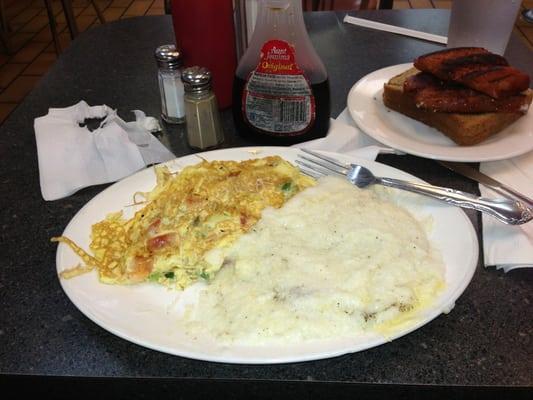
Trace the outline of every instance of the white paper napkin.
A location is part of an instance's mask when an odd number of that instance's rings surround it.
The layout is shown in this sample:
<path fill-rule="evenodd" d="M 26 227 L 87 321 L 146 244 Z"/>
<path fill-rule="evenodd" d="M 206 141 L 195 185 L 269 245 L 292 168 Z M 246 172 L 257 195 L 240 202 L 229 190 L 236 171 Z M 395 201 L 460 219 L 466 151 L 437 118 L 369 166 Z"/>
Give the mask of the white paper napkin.
<path fill-rule="evenodd" d="M 533 221 L 522 225 L 516 226 L 505 225 L 490 217 L 482 215 L 483 229 L 484 258 L 486 267 L 496 265 L 498 269 L 502 268 L 506 272 L 516 268 L 533 267 Z M 527 196 L 533 198 L 533 152 L 507 160 L 481 163 L 480 171 L 493 178 L 513 188 Z M 492 197 L 499 195 L 480 184 L 480 191 L 483 196 Z"/>
<path fill-rule="evenodd" d="M 116 181 L 129 175 L 149 165 L 174 159 L 174 155 L 160 143 L 149 131 L 159 128 L 157 120 L 151 117 L 146 117 L 142 111 L 135 110 L 136 121 L 126 122 L 121 119 L 114 110 L 105 105 L 89 106 L 84 100 L 70 107 L 49 109 L 48 115 L 34 119 L 34 127 L 37 145 L 41 192 L 45 200 L 54 200 L 68 196 L 85 187 Z M 88 118 L 104 118 L 99 128 L 91 132 L 86 126 L 79 126 Z"/>
<path fill-rule="evenodd" d="M 384 146 L 380 143 L 365 134 L 358 128 L 346 108 L 337 118 L 330 121 L 330 128 L 326 137 L 294 145 L 293 147 L 303 148 L 311 150 L 322 150 L 351 155 L 351 156 L 374 160 L 379 153 L 394 153 L 401 154 L 395 150 Z"/>

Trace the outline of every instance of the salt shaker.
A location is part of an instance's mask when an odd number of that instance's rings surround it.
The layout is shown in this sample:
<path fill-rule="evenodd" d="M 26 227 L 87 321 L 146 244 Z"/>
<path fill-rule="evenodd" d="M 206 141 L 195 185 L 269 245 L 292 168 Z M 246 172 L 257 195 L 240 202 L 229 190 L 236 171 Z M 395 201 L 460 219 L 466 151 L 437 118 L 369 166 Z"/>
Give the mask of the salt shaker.
<path fill-rule="evenodd" d="M 184 88 L 181 79 L 181 74 L 182 58 L 180 53 L 173 44 L 159 46 L 156 50 L 155 56 L 158 66 L 158 78 L 161 97 L 162 115 L 163 120 L 170 123 L 182 123 L 185 121 L 184 98 Z"/>
<path fill-rule="evenodd" d="M 213 148 L 223 142 L 224 138 L 216 97 L 211 87 L 211 74 L 209 70 L 204 67 L 193 66 L 182 70 L 182 80 L 184 84 L 185 94 L 184 99 L 186 120 L 187 124 L 187 137 L 189 145 L 194 148 L 201 149 Z"/>

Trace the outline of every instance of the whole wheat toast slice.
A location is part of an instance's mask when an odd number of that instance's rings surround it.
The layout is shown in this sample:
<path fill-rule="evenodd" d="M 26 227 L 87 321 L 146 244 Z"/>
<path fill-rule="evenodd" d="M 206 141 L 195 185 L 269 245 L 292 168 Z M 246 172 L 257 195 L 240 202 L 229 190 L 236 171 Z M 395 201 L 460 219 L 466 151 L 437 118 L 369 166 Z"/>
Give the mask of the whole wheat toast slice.
<path fill-rule="evenodd" d="M 483 141 L 489 137 L 501 131 L 524 115 L 524 112 L 498 112 L 470 114 L 435 112 L 423 110 L 417 107 L 413 98 L 404 93 L 403 86 L 406 79 L 410 76 L 421 72 L 415 68 L 412 68 L 392 78 L 384 85 L 383 100 L 384 104 L 389 108 L 428 125 L 438 130 L 446 135 L 459 145 L 468 146 L 477 144 Z M 533 90 L 529 89 L 522 93 L 528 97 L 530 105 L 533 98 Z"/>

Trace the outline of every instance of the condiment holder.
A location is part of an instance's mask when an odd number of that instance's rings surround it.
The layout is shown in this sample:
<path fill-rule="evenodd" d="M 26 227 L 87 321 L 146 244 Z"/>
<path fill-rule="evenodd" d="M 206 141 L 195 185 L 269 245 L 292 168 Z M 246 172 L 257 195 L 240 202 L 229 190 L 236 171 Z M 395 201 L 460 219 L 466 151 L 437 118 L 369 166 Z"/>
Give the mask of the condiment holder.
<path fill-rule="evenodd" d="M 158 67 L 158 79 L 161 98 L 162 113 L 161 116 L 164 121 L 175 124 L 185 122 L 184 97 L 184 88 L 181 80 L 182 54 L 177 50 L 175 45 L 167 44 L 156 48 L 155 55 Z"/>
<path fill-rule="evenodd" d="M 187 124 L 187 139 L 190 146 L 197 149 L 206 149 L 214 147 L 223 142 L 224 138 L 216 96 L 212 90 L 211 85 L 211 73 L 206 67 L 193 66 L 183 70 L 182 77 L 185 93 L 184 99 L 186 120 Z"/>

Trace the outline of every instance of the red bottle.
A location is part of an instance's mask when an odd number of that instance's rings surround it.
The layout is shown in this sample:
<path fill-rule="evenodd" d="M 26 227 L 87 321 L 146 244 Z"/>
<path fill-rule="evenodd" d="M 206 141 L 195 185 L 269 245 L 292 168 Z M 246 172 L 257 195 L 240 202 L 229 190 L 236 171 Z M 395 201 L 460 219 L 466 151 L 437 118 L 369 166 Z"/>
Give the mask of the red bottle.
<path fill-rule="evenodd" d="M 196 65 L 205 67 L 211 71 L 213 88 L 218 100 L 219 108 L 223 109 L 232 105 L 232 85 L 236 67 L 236 52 L 232 0 L 173 0 L 171 9 L 177 47 L 182 51 L 185 66 L 191 66 Z"/>

